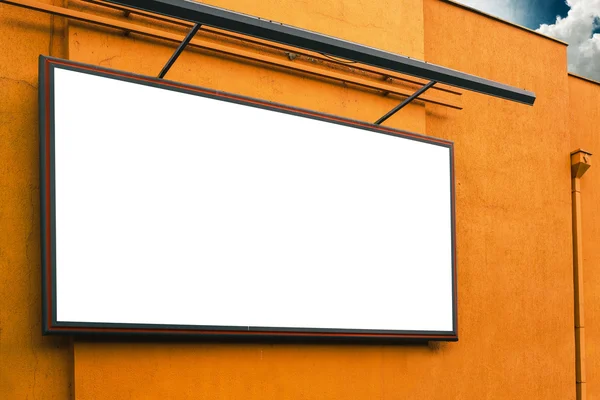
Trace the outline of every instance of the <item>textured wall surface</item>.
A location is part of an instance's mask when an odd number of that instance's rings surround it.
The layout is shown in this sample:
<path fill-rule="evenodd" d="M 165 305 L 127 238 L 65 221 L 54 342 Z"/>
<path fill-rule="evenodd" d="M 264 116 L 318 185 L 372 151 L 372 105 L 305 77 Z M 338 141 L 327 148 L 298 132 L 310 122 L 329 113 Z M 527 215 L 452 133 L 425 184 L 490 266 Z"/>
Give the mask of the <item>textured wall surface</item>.
<path fill-rule="evenodd" d="M 353 1 L 211 0 L 211 4 L 356 41 L 534 91 L 539 96 L 533 108 L 467 92 L 463 96 L 464 111 L 413 103 L 385 124 L 455 141 L 459 304 L 459 342 L 426 346 L 259 344 L 239 344 L 138 340 L 74 340 L 41 336 L 40 293 L 37 84 L 37 55 L 49 54 L 91 64 L 156 76 L 174 49 L 174 44 L 77 22 L 64 23 L 61 19 L 0 4 L 0 153 L 0 398 L 15 399 L 193 399 L 322 399 L 326 398 L 447 399 L 575 399 L 575 385 L 569 152 L 578 147 L 600 154 L 598 136 L 600 85 L 566 75 L 566 46 L 439 0 Z M 367 121 L 376 120 L 399 101 L 375 92 L 197 49 L 188 49 L 177 62 L 166 78 Z M 590 399 L 597 395 L 599 336 L 594 332 L 600 300 L 596 294 L 600 276 L 592 271 L 599 263 L 598 178 L 594 166 L 582 180 L 588 340 L 588 376 Z M 125 21 L 124 14 L 73 0 L 69 8 Z M 202 33 L 198 36 L 242 50 L 280 57 L 284 56 L 233 40 L 224 41 Z M 127 21 L 149 26 L 150 21 L 132 14 Z M 154 28 L 177 30 L 155 23 Z"/>
<path fill-rule="evenodd" d="M 598 161 L 600 157 L 600 132 L 599 128 L 600 116 L 600 83 L 594 83 L 569 75 L 569 130 L 571 134 L 571 150 L 582 149 L 592 153 L 592 167 L 581 177 L 581 195 L 583 243 L 583 268 L 586 336 L 586 347 L 585 354 L 586 358 L 588 399 L 600 399 L 600 289 L 600 233 L 600 174 Z"/>
<path fill-rule="evenodd" d="M 564 45 L 436 0 L 426 0 L 425 5 L 425 52 L 426 60 L 536 92 L 537 99 L 533 108 L 471 93 L 464 93 L 464 110 L 451 113 L 428 106 L 427 134 L 451 138 L 456 143 L 457 223 L 459 270 L 459 308 L 460 346 L 449 346 L 446 356 L 453 367 L 444 378 L 448 386 L 469 376 L 469 385 L 454 385 L 447 398 L 574 399 L 575 393 L 570 177 L 566 49 Z"/>
<path fill-rule="evenodd" d="M 37 59 L 40 53 L 62 56 L 65 48 L 63 23 L 60 19 L 22 9 L 0 4 L 0 94 L 0 399 L 69 399 L 71 391 L 73 369 L 72 348 L 68 338 L 41 337 L 41 293 L 39 211 Z"/>
<path fill-rule="evenodd" d="M 447 357 L 454 367 L 443 379 L 459 381 L 469 375 L 470 385 L 456 385 L 447 398 L 574 399 L 575 393 L 570 177 L 566 49 L 564 45 L 436 0 L 426 0 L 425 5 L 425 52 L 426 60 L 536 92 L 537 99 L 533 108 L 471 93 L 463 95 L 465 109 L 459 112 L 449 112 L 428 106 L 427 128 L 430 135 L 452 138 L 456 145 L 457 215 L 460 346 L 448 346 Z"/>

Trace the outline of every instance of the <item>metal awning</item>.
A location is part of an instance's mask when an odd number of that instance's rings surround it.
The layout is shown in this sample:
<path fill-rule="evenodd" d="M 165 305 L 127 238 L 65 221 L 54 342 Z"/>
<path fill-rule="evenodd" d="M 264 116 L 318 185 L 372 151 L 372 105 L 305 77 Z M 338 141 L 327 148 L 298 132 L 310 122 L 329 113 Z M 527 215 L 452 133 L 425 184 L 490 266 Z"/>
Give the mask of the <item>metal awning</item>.
<path fill-rule="evenodd" d="M 321 53 L 400 73 L 430 80 L 433 84 L 438 82 L 463 89 L 530 105 L 535 101 L 535 94 L 529 91 L 440 66 L 348 41 L 272 21 L 188 0 L 106 0 L 109 2 L 192 22 L 198 25 L 205 25 L 233 32 Z"/>

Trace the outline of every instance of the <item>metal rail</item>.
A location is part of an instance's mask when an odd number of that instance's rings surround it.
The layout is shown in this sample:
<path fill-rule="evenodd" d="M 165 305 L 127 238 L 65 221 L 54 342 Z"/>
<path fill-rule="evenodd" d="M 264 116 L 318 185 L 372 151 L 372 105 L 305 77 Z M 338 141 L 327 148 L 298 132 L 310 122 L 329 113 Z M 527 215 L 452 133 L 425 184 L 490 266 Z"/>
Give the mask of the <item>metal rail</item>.
<path fill-rule="evenodd" d="M 319 53 L 296 48 L 292 46 L 288 46 L 231 32 L 228 32 L 214 28 L 204 26 L 203 31 L 223 37 L 234 39 L 241 40 L 245 43 L 249 43 L 278 51 L 286 51 L 297 55 L 311 58 L 333 64 L 347 67 L 347 62 L 330 58 Z M 141 10 L 117 4 L 107 3 L 106 0 L 79 0 L 79 2 L 97 6 L 121 11 L 128 16 L 133 14 L 181 27 L 191 29 L 194 24 L 187 21 L 166 17 Z M 351 69 L 361 71 L 372 74 L 382 75 L 384 79 L 393 79 L 412 84 L 421 85 L 427 84 L 420 79 L 399 74 L 391 71 L 360 64 L 353 64 Z M 461 96 L 462 92 L 439 83 L 431 89 L 439 91 Z"/>
<path fill-rule="evenodd" d="M 534 103 L 536 97 L 532 92 L 418 60 L 329 36 L 267 20 L 187 0 L 106 0 L 109 2 L 189 21 L 263 39 L 354 61 L 377 67 L 442 83 L 480 93 L 530 105 Z"/>

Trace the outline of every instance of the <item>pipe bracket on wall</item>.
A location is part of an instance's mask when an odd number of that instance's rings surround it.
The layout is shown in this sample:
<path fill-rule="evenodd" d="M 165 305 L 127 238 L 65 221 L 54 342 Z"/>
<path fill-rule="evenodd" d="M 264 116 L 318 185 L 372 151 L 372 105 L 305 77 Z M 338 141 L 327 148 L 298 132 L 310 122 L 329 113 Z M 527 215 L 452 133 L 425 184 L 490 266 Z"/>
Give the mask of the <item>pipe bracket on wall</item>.
<path fill-rule="evenodd" d="M 425 85 L 410 96 L 397 106 L 395 107 L 379 119 L 373 123 L 379 125 L 385 121 L 401 109 L 407 105 L 434 85 L 437 82 L 432 80 Z"/>
<path fill-rule="evenodd" d="M 201 24 L 196 23 L 189 32 L 172 55 L 163 68 L 159 74 L 157 78 L 163 79 L 166 74 L 178 58 L 185 48 L 196 34 L 200 28 Z"/>

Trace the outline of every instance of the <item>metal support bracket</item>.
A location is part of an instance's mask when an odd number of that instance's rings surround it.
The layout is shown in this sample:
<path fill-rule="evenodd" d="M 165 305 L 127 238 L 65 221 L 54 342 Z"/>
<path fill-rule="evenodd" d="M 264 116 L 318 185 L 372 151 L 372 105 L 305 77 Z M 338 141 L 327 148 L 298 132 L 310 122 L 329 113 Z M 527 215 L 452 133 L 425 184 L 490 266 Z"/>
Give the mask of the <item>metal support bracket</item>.
<path fill-rule="evenodd" d="M 402 103 L 395 107 L 375 122 L 373 124 L 379 125 L 389 118 L 394 114 L 407 105 L 415 99 L 434 85 L 437 81 L 432 80 L 425 85 L 403 101 Z"/>
<path fill-rule="evenodd" d="M 157 78 L 163 79 L 166 74 L 170 69 L 185 48 L 187 46 L 198 31 L 202 25 L 197 23 L 192 28 L 170 58 L 165 65 L 159 74 Z"/>

